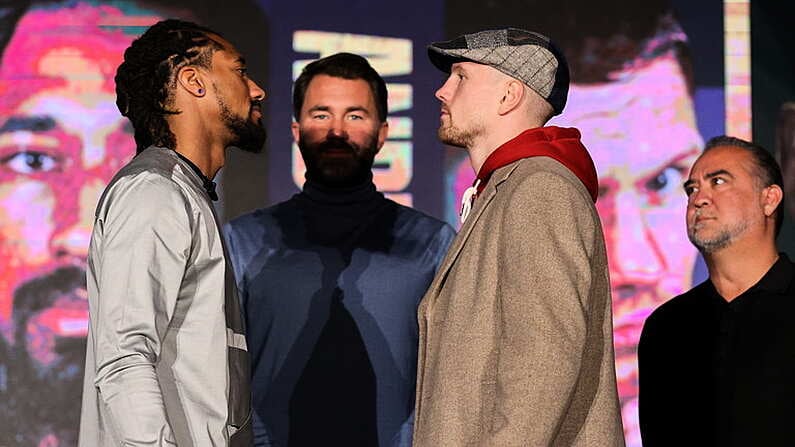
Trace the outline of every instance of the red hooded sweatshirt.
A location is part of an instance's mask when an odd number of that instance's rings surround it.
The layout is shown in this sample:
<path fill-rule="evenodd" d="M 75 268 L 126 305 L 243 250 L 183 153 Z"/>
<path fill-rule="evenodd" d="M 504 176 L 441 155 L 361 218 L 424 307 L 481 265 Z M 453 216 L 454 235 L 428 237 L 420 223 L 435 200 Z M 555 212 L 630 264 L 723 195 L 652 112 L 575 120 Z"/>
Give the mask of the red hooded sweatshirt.
<path fill-rule="evenodd" d="M 476 194 L 480 194 L 494 171 L 499 168 L 524 158 L 542 156 L 551 157 L 562 164 L 575 174 L 587 189 L 595 204 L 598 193 L 598 181 L 595 166 L 587 150 L 580 141 L 581 133 L 575 128 L 564 128 L 553 126 L 530 129 L 525 131 L 502 145 L 489 155 L 479 171 L 475 182 L 478 186 Z"/>

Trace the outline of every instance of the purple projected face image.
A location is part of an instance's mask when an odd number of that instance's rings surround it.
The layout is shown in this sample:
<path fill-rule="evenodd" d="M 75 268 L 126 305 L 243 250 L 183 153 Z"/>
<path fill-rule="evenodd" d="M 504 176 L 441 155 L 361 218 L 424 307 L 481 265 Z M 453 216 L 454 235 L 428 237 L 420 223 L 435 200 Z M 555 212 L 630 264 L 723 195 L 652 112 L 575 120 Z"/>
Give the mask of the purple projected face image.
<path fill-rule="evenodd" d="M 594 160 L 599 177 L 600 191 L 596 205 L 602 221 L 607 247 L 612 291 L 618 385 L 628 445 L 640 445 L 637 421 L 637 404 L 638 386 L 636 349 L 644 319 L 661 303 L 690 288 L 697 251 L 688 240 L 683 215 L 687 203 L 681 186 L 690 167 L 700 152 L 703 142 L 696 125 L 693 103 L 678 61 L 673 55 L 665 55 L 633 69 L 614 74 L 615 82 L 571 85 L 567 105 L 562 115 L 552 120 L 549 125 L 577 127 L 582 133 L 584 142 Z M 448 175 L 454 175 L 455 204 L 475 177 L 467 158 L 448 169 Z"/>
<path fill-rule="evenodd" d="M 687 202 L 681 186 L 690 167 L 700 153 L 703 142 L 696 126 L 693 104 L 677 60 L 672 55 L 656 59 L 645 67 L 619 75 L 620 82 L 571 87 L 567 111 L 554 122 L 579 128 L 596 165 L 600 183 L 600 193 L 596 206 L 602 220 L 606 240 L 612 292 L 617 375 L 626 433 L 637 433 L 637 345 L 645 318 L 661 303 L 690 289 L 697 251 L 688 240 L 682 214 Z"/>

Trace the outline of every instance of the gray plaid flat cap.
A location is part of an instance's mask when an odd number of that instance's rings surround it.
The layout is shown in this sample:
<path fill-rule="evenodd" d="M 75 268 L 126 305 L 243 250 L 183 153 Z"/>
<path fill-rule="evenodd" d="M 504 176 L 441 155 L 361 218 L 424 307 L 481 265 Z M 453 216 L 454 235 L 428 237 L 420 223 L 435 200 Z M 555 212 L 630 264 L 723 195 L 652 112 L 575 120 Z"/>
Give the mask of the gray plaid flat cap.
<path fill-rule="evenodd" d="M 565 107 L 569 85 L 569 72 L 567 63 L 563 54 L 549 38 L 537 33 L 515 28 L 488 30 L 461 36 L 451 40 L 433 43 L 427 47 L 430 61 L 441 70 L 449 74 L 453 63 L 465 61 L 488 65 L 506 74 L 523 82 L 547 101 L 553 108 L 556 114 L 560 114 Z"/>

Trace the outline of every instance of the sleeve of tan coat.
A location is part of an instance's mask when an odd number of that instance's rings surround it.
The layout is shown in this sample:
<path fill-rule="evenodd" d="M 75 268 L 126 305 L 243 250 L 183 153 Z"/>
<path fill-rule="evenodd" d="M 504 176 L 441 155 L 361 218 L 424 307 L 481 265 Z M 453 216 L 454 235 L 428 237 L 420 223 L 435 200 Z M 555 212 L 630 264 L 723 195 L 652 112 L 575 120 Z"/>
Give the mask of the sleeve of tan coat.
<path fill-rule="evenodd" d="M 521 184 L 510 192 L 509 203 L 502 213 L 500 251 L 499 310 L 501 318 L 496 379 L 495 418 L 487 444 L 494 446 L 526 445 L 531 446 L 552 445 L 574 393 L 585 344 L 587 303 L 591 279 L 591 260 L 596 232 L 590 200 L 571 183 L 571 179 L 550 172 L 539 172 L 522 179 Z"/>
<path fill-rule="evenodd" d="M 191 246 L 190 214 L 186 208 L 186 201 L 178 187 L 164 178 L 144 173 L 118 182 L 109 195 L 109 205 L 102 208 L 96 224 L 103 235 L 91 252 L 97 254 L 92 261 L 99 273 L 97 306 L 90 310 L 96 343 L 96 384 L 102 404 L 109 410 L 111 424 L 124 446 L 170 446 L 176 444 L 166 414 L 155 366 L 160 355 L 162 341 L 172 319 Z"/>

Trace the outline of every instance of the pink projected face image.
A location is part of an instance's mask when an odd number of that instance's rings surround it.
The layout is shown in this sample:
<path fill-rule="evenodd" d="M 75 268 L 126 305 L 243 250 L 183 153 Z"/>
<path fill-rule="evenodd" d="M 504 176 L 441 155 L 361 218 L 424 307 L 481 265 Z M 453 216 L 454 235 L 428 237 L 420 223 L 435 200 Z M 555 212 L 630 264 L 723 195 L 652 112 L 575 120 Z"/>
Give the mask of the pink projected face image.
<path fill-rule="evenodd" d="M 112 23 L 113 15 L 121 15 L 120 11 L 108 7 L 98 8 L 79 5 L 69 9 L 31 11 L 21 19 L 5 51 L 0 71 L 0 264 L 0 323 L 5 337 L 10 338 L 13 294 L 24 282 L 50 274 L 60 267 L 84 265 L 95 206 L 104 187 L 113 175 L 135 152 L 134 141 L 115 105 L 113 76 L 124 51 L 133 38 L 120 31 L 100 29 L 103 20 Z M 72 306 L 67 306 L 62 319 L 50 317 L 51 329 L 58 334 L 70 336 L 85 336 L 87 328 Z"/>
<path fill-rule="evenodd" d="M 683 216 L 687 200 L 681 186 L 704 143 L 697 129 L 692 101 L 677 60 L 672 55 L 655 59 L 646 66 L 616 76 L 617 82 L 571 87 L 567 109 L 553 124 L 578 127 L 597 167 L 600 184 L 600 194 L 596 205 L 602 221 L 607 245 L 612 291 L 618 385 L 626 431 L 636 433 L 638 384 L 636 348 L 645 318 L 660 304 L 690 288 L 697 251 L 688 240 Z"/>
<path fill-rule="evenodd" d="M 638 386 L 636 349 L 644 320 L 659 304 L 691 288 L 697 251 L 688 240 L 683 216 L 686 209 L 686 197 L 682 191 L 682 185 L 690 167 L 700 152 L 703 141 L 697 129 L 692 100 L 678 62 L 673 55 L 665 55 L 627 71 L 613 74 L 615 82 L 571 85 L 567 105 L 562 115 L 553 119 L 549 125 L 578 127 L 597 167 L 601 191 L 596 206 L 602 220 L 608 253 L 613 303 L 618 384 L 628 445 L 640 445 L 637 427 L 637 404 Z M 453 166 L 456 203 L 475 177 L 467 158 Z"/>
<path fill-rule="evenodd" d="M 76 432 L 84 358 L 88 319 L 85 285 L 85 263 L 96 203 L 109 180 L 135 153 L 135 145 L 127 119 L 121 116 L 115 104 L 114 75 L 125 51 L 140 28 L 159 20 L 153 16 L 129 16 L 116 7 L 78 2 L 28 10 L 18 21 L 0 62 L 0 333 L 13 354 L 12 359 L 0 359 L 9 369 L 9 393 L 24 396 L 1 403 L 16 418 L 33 422 L 17 427 L 16 439 L 19 445 L 72 445 Z"/>

